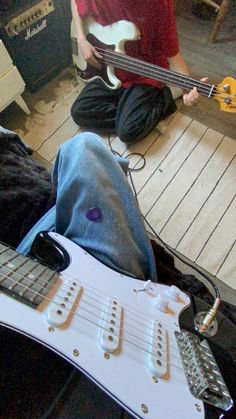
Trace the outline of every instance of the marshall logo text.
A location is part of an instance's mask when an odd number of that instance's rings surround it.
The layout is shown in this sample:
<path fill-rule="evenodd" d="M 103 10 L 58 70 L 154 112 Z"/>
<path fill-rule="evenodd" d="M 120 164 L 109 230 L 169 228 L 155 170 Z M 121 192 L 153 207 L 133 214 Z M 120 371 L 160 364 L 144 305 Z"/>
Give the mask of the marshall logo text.
<path fill-rule="evenodd" d="M 28 28 L 26 32 L 25 40 L 28 40 L 37 34 L 41 31 L 45 29 L 47 26 L 47 21 L 45 18 L 41 23 L 36 25 L 36 26 L 32 28 Z"/>

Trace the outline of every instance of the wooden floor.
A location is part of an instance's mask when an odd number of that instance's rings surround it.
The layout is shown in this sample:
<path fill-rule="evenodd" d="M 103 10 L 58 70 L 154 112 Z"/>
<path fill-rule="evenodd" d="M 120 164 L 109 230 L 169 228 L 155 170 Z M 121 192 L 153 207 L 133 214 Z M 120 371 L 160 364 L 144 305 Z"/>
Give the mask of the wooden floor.
<path fill-rule="evenodd" d="M 232 288 L 236 289 L 235 271 L 236 267 L 236 226 L 235 222 L 236 204 L 235 192 L 236 178 L 236 142 L 228 137 L 181 113 L 177 113 L 164 122 L 164 135 L 157 130 L 153 130 L 145 140 L 128 148 L 116 137 L 103 137 L 103 142 L 113 150 L 124 156 L 133 153 L 129 158 L 132 175 L 141 210 L 147 221 L 161 238 L 170 246 L 178 251 Z M 70 108 L 81 87 L 77 87 L 69 92 L 62 102 L 49 113 L 46 105 L 41 104 L 41 119 L 32 122 L 31 128 L 23 137 L 24 141 L 28 143 L 41 157 L 48 161 L 53 162 L 59 146 L 67 139 L 72 137 L 80 132 L 79 128 L 73 121 L 70 115 Z M 134 170 L 139 168 L 145 164 L 142 170 Z"/>
<path fill-rule="evenodd" d="M 124 155 L 134 153 L 129 164 L 134 168 L 142 165 L 145 158 L 145 166 L 142 170 L 134 171 L 132 175 L 141 210 L 148 222 L 147 229 L 151 225 L 157 234 L 170 246 L 231 287 L 236 289 L 235 273 L 236 269 L 236 226 L 235 222 L 236 206 L 236 193 L 235 189 L 236 179 L 236 142 L 231 139 L 180 113 L 176 113 L 174 117 L 169 120 L 165 135 L 161 135 L 155 130 L 142 142 L 127 149 L 116 136 L 111 143 L 111 148 Z"/>
<path fill-rule="evenodd" d="M 236 174 L 236 114 L 227 114 L 219 110 L 218 102 L 203 98 L 195 108 L 187 108 L 178 99 L 178 112 L 167 121 L 164 136 L 155 130 L 140 144 L 127 148 L 117 137 L 103 138 L 105 143 L 121 154 L 140 153 L 143 157 L 134 154 L 130 160 L 130 165 L 135 168 L 140 167 L 145 160 L 145 166 L 142 170 L 131 172 L 134 182 L 141 210 L 147 220 L 164 241 L 229 286 L 236 290 L 236 279 L 234 275 L 236 268 L 236 225 L 234 220 L 236 201 L 235 196 Z M 0 115 L 1 119 L 0 124 L 19 133 L 25 141 L 37 152 L 39 157 L 53 163 L 59 145 L 69 138 L 80 132 L 79 128 L 72 120 L 70 116 L 71 105 L 83 86 L 76 81 L 72 69 L 67 69 L 55 79 L 34 94 L 25 93 L 24 97 L 32 112 L 30 116 L 24 115 L 14 103 Z M 212 82 L 217 83 L 226 75 L 235 76 L 236 42 L 230 41 L 225 42 L 229 29 L 235 22 L 227 21 L 221 33 L 219 42 L 213 46 L 208 43 L 212 22 L 201 21 L 192 15 L 190 5 L 183 0 L 179 0 L 180 10 L 177 17 L 177 23 L 181 49 L 192 71 L 194 78 L 209 75 Z"/>

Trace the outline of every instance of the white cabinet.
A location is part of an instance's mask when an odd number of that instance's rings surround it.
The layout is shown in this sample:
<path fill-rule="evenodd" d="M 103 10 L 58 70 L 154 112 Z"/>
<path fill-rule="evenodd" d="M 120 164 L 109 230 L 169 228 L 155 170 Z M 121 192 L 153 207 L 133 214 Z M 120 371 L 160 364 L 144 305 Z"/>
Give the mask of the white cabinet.
<path fill-rule="evenodd" d="M 25 89 L 25 84 L 19 72 L 12 62 L 11 58 L 6 49 L 1 39 L 0 42 L 0 112 L 4 110 L 11 102 L 15 101 L 26 114 L 30 114 L 30 111 L 25 102 L 21 96 Z"/>

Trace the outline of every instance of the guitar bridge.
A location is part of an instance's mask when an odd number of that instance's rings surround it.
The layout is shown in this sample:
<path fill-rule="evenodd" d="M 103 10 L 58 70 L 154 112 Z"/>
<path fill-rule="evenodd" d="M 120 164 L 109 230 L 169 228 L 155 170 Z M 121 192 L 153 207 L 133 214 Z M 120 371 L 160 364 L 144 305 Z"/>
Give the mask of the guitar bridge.
<path fill-rule="evenodd" d="M 189 388 L 191 392 L 195 397 L 220 409 L 227 410 L 232 406 L 233 402 L 227 388 L 212 352 L 206 340 L 201 341 L 197 336 L 189 332 L 183 331 L 181 332 L 175 332 L 175 334 L 181 358 Z"/>

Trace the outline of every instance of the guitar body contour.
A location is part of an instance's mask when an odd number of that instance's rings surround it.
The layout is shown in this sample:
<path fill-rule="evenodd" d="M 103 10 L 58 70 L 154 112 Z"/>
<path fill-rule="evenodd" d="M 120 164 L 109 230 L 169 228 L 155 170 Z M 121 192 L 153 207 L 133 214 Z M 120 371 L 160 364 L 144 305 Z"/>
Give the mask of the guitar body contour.
<path fill-rule="evenodd" d="M 12 250 L 10 263 L 1 264 L 1 276 L 14 266 L 14 274 L 10 273 L 0 280 L 0 286 L 3 291 L 0 295 L 0 324 L 34 339 L 57 353 L 80 370 L 136 418 L 164 419 L 202 418 L 207 417 L 203 402 L 190 391 L 186 378 L 186 374 L 192 363 L 192 356 L 186 371 L 180 356 L 182 333 L 180 333 L 179 318 L 190 305 L 190 300 L 186 293 L 179 290 L 177 299 L 170 298 L 170 287 L 160 284 L 153 284 L 145 291 L 140 292 L 143 288 L 144 282 L 118 273 L 105 266 L 74 243 L 55 233 L 49 233 L 50 239 L 64 249 L 70 264 L 61 274 L 57 274 L 56 280 L 46 295 L 42 297 L 43 286 L 41 276 L 38 284 L 30 264 L 30 271 L 23 278 L 34 285 L 34 294 L 22 285 L 22 274 L 19 282 L 12 287 L 12 281 L 18 277 L 28 259 L 20 255 L 14 260 Z M 159 309 L 156 298 L 160 295 L 169 302 L 166 312 Z M 229 338 L 233 347 L 236 343 L 235 328 L 231 326 Z M 23 301 L 18 301 L 7 294 L 17 292 L 17 287 L 21 287 L 18 296 L 23 296 Z M 230 412 L 233 403 L 229 395 L 225 399 L 225 407 Z M 213 406 L 209 418 L 213 419 L 212 412 L 218 417 L 223 414 Z M 235 377 L 235 365 L 227 363 L 227 369 Z M 225 344 L 225 359 L 230 358 L 230 345 Z M 1 252 L 1 261 L 9 254 L 4 248 Z M 33 294 L 37 300 L 40 296 L 40 303 L 32 309 L 34 301 Z M 20 271 L 16 270 L 15 263 L 20 265 Z M 208 350 L 203 346 L 202 351 L 207 354 Z M 227 392 L 224 382 L 222 391 Z M 223 328 L 227 326 L 226 318 Z M 28 304 L 24 302 L 28 297 Z"/>
<path fill-rule="evenodd" d="M 90 15 L 84 22 L 85 34 L 89 42 L 96 47 L 101 47 L 105 50 L 112 50 L 118 53 L 125 54 L 125 42 L 139 39 L 140 33 L 137 27 L 133 23 L 123 20 L 107 26 L 103 26 L 96 22 Z M 71 28 L 72 54 L 74 64 L 79 77 L 85 82 L 89 82 L 98 78 L 103 80 L 106 85 L 113 89 L 121 87 L 121 81 L 116 77 L 114 67 L 110 65 L 107 66 L 103 65 L 101 71 L 94 67 L 89 65 L 84 59 L 77 44 L 75 28 L 73 20 L 72 19 Z"/>

